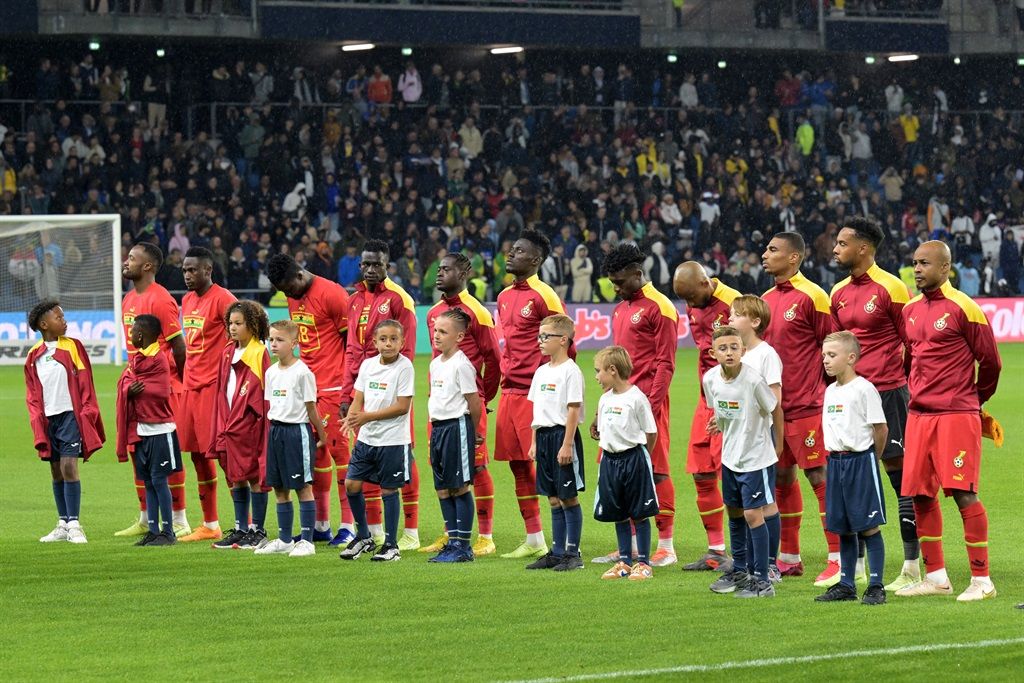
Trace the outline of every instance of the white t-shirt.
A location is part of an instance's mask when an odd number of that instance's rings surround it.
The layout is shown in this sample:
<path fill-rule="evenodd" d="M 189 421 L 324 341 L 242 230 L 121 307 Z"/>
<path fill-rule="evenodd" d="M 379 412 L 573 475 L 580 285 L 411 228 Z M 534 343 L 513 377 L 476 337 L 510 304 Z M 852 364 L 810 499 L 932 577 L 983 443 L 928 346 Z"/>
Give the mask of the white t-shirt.
<path fill-rule="evenodd" d="M 769 386 L 782 383 L 782 362 L 780 357 L 771 345 L 763 341 L 752 349 L 748 349 L 744 354 L 741 360 L 743 364 L 749 366 L 760 374 Z"/>
<path fill-rule="evenodd" d="M 317 398 L 315 376 L 303 361 L 298 360 L 285 369 L 278 363 L 270 366 L 266 372 L 264 382 L 264 397 L 270 403 L 267 415 L 268 420 L 290 424 L 304 424 L 309 422 L 309 416 L 305 406 L 306 402 L 315 402 Z"/>
<path fill-rule="evenodd" d="M 428 418 L 433 421 L 458 418 L 468 413 L 469 407 L 465 395 L 477 393 L 476 371 L 466 355 L 458 349 L 447 361 L 440 354 L 430 362 L 430 392 L 428 400 Z"/>
<path fill-rule="evenodd" d="M 706 372 L 703 379 L 703 386 L 708 406 L 714 410 L 719 428 L 723 433 L 722 464 L 735 472 L 746 472 L 759 470 L 774 464 L 777 460 L 771 434 L 771 411 L 775 408 L 777 401 L 764 378 L 749 366 L 741 365 L 739 374 L 729 382 L 725 380 L 720 366 L 716 366 Z"/>
<path fill-rule="evenodd" d="M 370 412 L 382 410 L 393 405 L 398 397 L 412 397 L 414 393 L 414 366 L 405 356 L 399 355 L 395 361 L 386 365 L 381 363 L 379 355 L 362 361 L 354 386 L 355 390 L 362 392 L 364 397 L 363 411 Z M 407 445 L 411 444 L 410 417 L 408 412 L 397 417 L 384 420 L 377 420 L 366 423 L 359 429 L 358 440 L 370 446 L 384 446 Z"/>
<path fill-rule="evenodd" d="M 646 446 L 648 433 L 657 433 L 657 427 L 650 404 L 646 396 L 635 385 L 619 395 L 610 390 L 601 395 L 598 408 L 598 428 L 600 435 L 599 444 L 602 450 L 611 453 L 619 453 L 637 446 Z"/>
<path fill-rule="evenodd" d="M 858 452 L 874 448 L 873 425 L 886 423 L 885 417 L 879 393 L 872 383 L 861 376 L 857 377 L 842 386 L 836 382 L 827 386 L 824 397 L 823 420 L 823 433 L 825 448 L 830 451 L 845 451 Z"/>
<path fill-rule="evenodd" d="M 47 417 L 74 410 L 70 392 L 66 368 L 54 358 L 58 342 L 44 342 L 46 349 L 46 353 L 42 355 L 35 361 L 36 371 L 42 388 L 44 412 Z"/>
<path fill-rule="evenodd" d="M 537 428 L 567 425 L 568 403 L 579 403 L 581 407 L 581 415 L 584 395 L 584 380 L 582 372 L 572 359 L 567 359 L 557 366 L 546 363 L 539 367 L 533 377 L 528 397 L 533 404 L 532 428 Z"/>
<path fill-rule="evenodd" d="M 226 398 L 229 409 L 231 408 L 237 384 L 237 376 L 233 367 L 229 370 L 226 391 Z M 237 347 L 233 352 L 232 365 L 240 360 L 243 350 L 241 347 Z"/>

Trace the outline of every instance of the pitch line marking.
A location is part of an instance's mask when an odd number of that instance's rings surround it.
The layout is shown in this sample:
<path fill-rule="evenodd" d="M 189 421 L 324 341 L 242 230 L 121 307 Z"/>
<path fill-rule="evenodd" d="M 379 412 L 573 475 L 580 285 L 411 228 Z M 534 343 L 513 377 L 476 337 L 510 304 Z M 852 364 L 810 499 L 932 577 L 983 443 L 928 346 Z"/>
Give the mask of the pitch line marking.
<path fill-rule="evenodd" d="M 641 670 L 607 672 L 561 677 L 554 677 L 520 680 L 511 683 L 567 683 L 579 681 L 593 681 L 687 673 L 705 673 L 736 669 L 757 668 L 784 665 L 814 663 L 851 658 L 937 652 L 952 650 L 969 650 L 1020 644 L 1024 644 L 1024 637 L 999 639 L 960 643 L 946 643 L 833 653 L 816 655 L 795 656 L 723 662 L 715 664 L 696 664 Z"/>

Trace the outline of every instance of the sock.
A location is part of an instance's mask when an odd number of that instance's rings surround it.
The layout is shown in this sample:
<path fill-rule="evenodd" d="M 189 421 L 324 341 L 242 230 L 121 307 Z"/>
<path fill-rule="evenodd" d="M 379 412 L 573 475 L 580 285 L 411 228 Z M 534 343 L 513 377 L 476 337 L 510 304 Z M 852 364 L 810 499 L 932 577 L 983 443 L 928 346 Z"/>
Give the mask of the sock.
<path fill-rule="evenodd" d="M 315 501 L 300 501 L 299 508 L 301 535 L 301 540 L 312 543 L 314 525 L 316 516 L 316 502 Z"/>
<path fill-rule="evenodd" d="M 674 485 L 670 477 L 666 477 L 661 480 L 655 482 L 655 490 L 658 498 L 659 512 L 655 518 L 659 541 L 659 548 L 664 547 L 672 551 L 672 541 L 674 533 L 675 495 Z M 667 541 L 667 545 L 660 544 L 662 540 Z"/>
<path fill-rule="evenodd" d="M 945 568 L 942 544 L 942 533 L 943 523 L 942 516 L 938 501 L 934 498 L 924 499 L 915 498 L 914 504 L 919 540 L 926 571 L 930 574 Z"/>
<path fill-rule="evenodd" d="M 473 525 L 474 513 L 474 504 L 472 493 L 467 492 L 455 498 L 456 520 L 457 532 L 460 540 L 468 544 L 471 538 Z"/>
<path fill-rule="evenodd" d="M 67 518 L 68 522 L 79 520 L 81 500 L 81 481 L 64 481 L 64 494 Z"/>
<path fill-rule="evenodd" d="M 744 518 L 742 517 L 729 517 L 728 521 L 730 538 L 730 548 L 733 559 L 735 571 L 744 572 L 748 570 L 747 541 L 747 526 Z"/>
<path fill-rule="evenodd" d="M 845 534 L 839 537 L 840 543 L 840 583 L 852 589 L 855 589 L 855 582 L 854 578 L 855 568 L 859 543 L 857 535 L 849 534 Z"/>
<path fill-rule="evenodd" d="M 383 511 L 384 515 L 385 541 L 385 545 L 397 545 L 397 540 L 398 521 L 401 511 L 401 506 L 398 491 L 382 496 Z"/>
<path fill-rule="evenodd" d="M 776 514 L 764 517 L 769 537 L 769 566 L 776 566 L 779 548 L 781 525 L 780 514 Z"/>
<path fill-rule="evenodd" d="M 476 501 L 479 535 L 485 537 L 490 537 L 493 531 L 494 485 L 492 477 L 488 469 L 481 468 L 474 473 L 473 483 L 474 497 Z"/>
<path fill-rule="evenodd" d="M 964 526 L 964 535 L 970 567 L 972 577 L 989 577 L 988 546 L 988 520 L 986 510 L 980 500 L 960 510 Z"/>
<path fill-rule="evenodd" d="M 203 453 L 192 453 L 191 457 L 196 475 L 199 499 L 203 516 L 204 525 L 211 528 L 218 528 L 217 479 L 216 464 L 214 460 L 207 459 Z"/>
<path fill-rule="evenodd" d="M 254 488 L 251 493 L 252 520 L 253 524 L 257 530 L 264 530 L 267 513 L 269 494 L 265 491 L 260 491 Z"/>
<path fill-rule="evenodd" d="M 315 518 L 317 522 L 327 522 L 329 528 L 330 517 L 331 487 L 333 476 L 333 464 L 324 449 L 317 452 L 313 472 L 313 490 L 316 513 Z M 339 497 L 344 494 L 339 490 Z"/>
<path fill-rule="evenodd" d="M 568 508 L 563 509 L 565 520 L 566 533 L 565 550 L 566 554 L 571 555 L 578 555 L 580 552 L 580 543 L 582 531 L 583 519 L 583 513 L 580 505 L 576 505 Z"/>
<path fill-rule="evenodd" d="M 753 550 L 753 555 L 748 560 L 748 566 L 752 567 L 754 576 L 760 580 L 767 580 L 768 574 L 768 555 L 769 537 L 766 525 L 763 523 L 755 527 L 748 527 L 748 533 L 751 540 L 750 544 Z"/>
<path fill-rule="evenodd" d="M 292 542 L 293 538 L 294 506 L 290 499 L 287 503 L 278 502 L 276 506 L 278 523 L 278 538 L 282 541 L 288 543 Z"/>
<path fill-rule="evenodd" d="M 532 547 L 538 548 L 545 545 L 545 539 L 543 531 L 527 533 L 526 540 L 526 544 Z"/>
<path fill-rule="evenodd" d="M 725 546 L 724 533 L 724 505 L 717 478 L 713 479 L 695 479 L 697 494 L 696 502 L 698 511 L 707 536 L 708 549 L 724 550 Z"/>
<path fill-rule="evenodd" d="M 538 498 L 536 492 L 535 468 L 533 462 L 527 461 L 510 461 L 510 467 L 514 475 L 515 487 L 519 509 L 525 524 L 527 534 L 540 532 L 542 528 Z"/>
<path fill-rule="evenodd" d="M 314 532 L 330 532 L 331 529 L 329 520 L 316 520 L 314 526 Z"/>
<path fill-rule="evenodd" d="M 819 513 L 827 544 L 829 553 L 835 553 L 840 551 L 838 535 L 834 534 L 825 528 L 826 516 L 826 505 L 825 501 L 826 489 L 825 481 L 813 486 L 813 491 L 818 501 Z"/>
<path fill-rule="evenodd" d="M 172 511 L 184 511 L 186 508 L 186 473 L 184 469 L 179 472 L 173 472 L 167 478 L 169 488 L 172 499 Z"/>
<path fill-rule="evenodd" d="M 140 518 L 140 523 L 146 524 L 148 520 L 147 512 L 147 501 L 148 499 L 147 486 L 141 479 L 134 479 L 137 497 L 139 501 L 139 508 L 141 513 Z M 134 467 L 134 460 L 133 462 L 133 469 Z"/>
<path fill-rule="evenodd" d="M 776 489 L 777 504 L 780 512 L 780 554 L 800 557 L 800 539 L 799 535 L 803 510 L 803 502 L 799 484 L 796 480 L 788 485 L 777 484 Z"/>
<path fill-rule="evenodd" d="M 248 486 L 232 488 L 232 498 L 234 506 L 235 518 L 235 529 L 245 530 L 248 526 L 250 494 L 250 490 Z"/>
<path fill-rule="evenodd" d="M 168 534 L 173 533 L 172 519 L 173 497 L 168 478 L 161 477 L 153 480 L 153 484 L 156 494 L 157 502 L 160 518 L 161 531 Z"/>
<path fill-rule="evenodd" d="M 52 487 L 54 499 L 60 520 L 66 522 L 68 519 L 68 512 L 65 493 L 65 482 L 62 480 L 58 481 L 52 481 Z"/>
<path fill-rule="evenodd" d="M 449 497 L 439 499 L 442 515 L 445 525 L 446 532 L 450 540 L 455 539 L 457 527 L 456 521 L 457 515 L 457 511 L 455 502 L 453 498 Z"/>
<path fill-rule="evenodd" d="M 551 551 L 553 555 L 561 557 L 565 554 L 566 532 L 566 521 L 564 509 L 560 506 L 550 508 L 552 522 L 551 526 L 552 544 Z"/>
<path fill-rule="evenodd" d="M 419 495 L 420 479 L 417 465 L 414 459 L 410 462 L 410 481 L 401 490 L 401 499 L 404 518 L 404 529 L 407 531 L 414 531 L 418 530 L 419 509 Z"/>
<path fill-rule="evenodd" d="M 159 503 L 155 487 L 152 482 L 148 482 L 144 485 L 145 497 L 145 501 L 147 508 L 147 523 L 149 532 L 153 534 L 160 534 L 160 529 L 158 521 L 159 509 Z"/>
<path fill-rule="evenodd" d="M 920 544 L 917 536 L 916 519 L 913 504 L 913 498 L 901 495 L 903 470 L 902 469 L 886 473 L 897 496 L 901 538 L 903 543 L 905 561 L 918 560 L 920 553 Z"/>
<path fill-rule="evenodd" d="M 363 492 L 365 499 L 367 524 L 378 528 L 382 522 L 382 508 L 381 491 L 379 486 L 371 483 L 365 482 L 363 485 Z"/>
<path fill-rule="evenodd" d="M 615 523 L 617 542 L 620 561 L 630 565 L 631 557 L 632 533 L 630 520 Z"/>
<path fill-rule="evenodd" d="M 350 508 L 352 512 L 355 525 L 357 538 L 362 539 L 370 538 L 370 533 L 368 527 L 365 494 L 361 491 L 354 493 L 347 493 Z"/>
<path fill-rule="evenodd" d="M 877 533 L 863 539 L 866 545 L 868 570 L 870 571 L 868 578 L 869 582 L 869 586 L 882 586 L 885 566 L 885 554 L 884 541 L 881 533 Z"/>
<path fill-rule="evenodd" d="M 347 471 L 347 465 L 342 469 L 340 465 L 338 469 L 339 477 L 337 483 L 337 487 L 339 502 L 341 510 L 341 523 L 339 528 L 346 528 L 352 531 L 353 525 L 353 518 L 344 484 L 344 476 Z"/>
<path fill-rule="evenodd" d="M 637 557 L 639 562 L 649 564 L 649 560 L 651 544 L 651 526 L 649 517 L 644 519 L 634 522 L 634 527 L 636 531 Z"/>

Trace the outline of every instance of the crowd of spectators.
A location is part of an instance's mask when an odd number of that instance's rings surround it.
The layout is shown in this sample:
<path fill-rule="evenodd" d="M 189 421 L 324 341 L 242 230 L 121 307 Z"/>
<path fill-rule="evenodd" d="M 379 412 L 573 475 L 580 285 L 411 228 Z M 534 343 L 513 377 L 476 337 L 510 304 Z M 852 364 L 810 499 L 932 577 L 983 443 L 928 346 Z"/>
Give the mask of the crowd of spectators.
<path fill-rule="evenodd" d="M 947 93 L 923 73 L 865 86 L 857 76 L 783 68 L 767 85 L 745 81 L 742 97 L 731 97 L 742 74 L 655 70 L 636 74 L 628 65 L 578 63 L 566 70 L 536 68 L 527 60 L 511 61 L 495 78 L 434 63 L 422 73 L 412 61 L 394 75 L 368 61 L 354 70 L 293 68 L 283 71 L 241 61 L 212 65 L 206 84 L 176 82 L 173 65 L 139 74 L 122 65 L 98 64 L 91 53 L 69 64 L 53 58 L 41 61 L 35 81 L 37 102 L 23 126 L 0 119 L 0 214 L 119 212 L 123 216 L 124 248 L 139 240 L 154 240 L 169 256 L 159 279 L 171 289 L 184 289 L 178 265 L 190 245 L 209 246 L 230 289 L 268 290 L 263 264 L 272 253 L 289 252 L 310 271 L 349 286 L 357 279 L 359 246 L 368 238 L 385 239 L 391 247 L 391 276 L 421 302 L 432 301 L 438 261 L 448 251 L 465 252 L 474 267 L 473 292 L 488 300 L 510 282 L 503 255 L 520 230 L 535 225 L 552 237 L 553 251 L 540 274 L 571 302 L 609 301 L 614 294 L 601 278 L 604 254 L 622 240 L 636 241 L 650 254 L 644 266 L 655 286 L 668 292 L 675 264 L 697 258 L 712 273 L 745 292 L 763 292 L 772 283 L 759 262 L 765 243 L 779 230 L 799 230 L 808 242 L 804 273 L 827 288 L 840 276 L 831 262 L 833 238 L 847 216 L 873 215 L 889 236 L 879 255 L 881 266 L 898 273 L 922 239 L 945 239 L 954 251 L 958 281 L 972 296 L 1019 292 L 1024 201 L 1021 126 L 1024 90 L 1015 72 L 956 95 L 970 114 L 951 112 Z M 204 87 L 211 101 L 225 103 L 190 137 L 169 110 L 183 89 Z"/>

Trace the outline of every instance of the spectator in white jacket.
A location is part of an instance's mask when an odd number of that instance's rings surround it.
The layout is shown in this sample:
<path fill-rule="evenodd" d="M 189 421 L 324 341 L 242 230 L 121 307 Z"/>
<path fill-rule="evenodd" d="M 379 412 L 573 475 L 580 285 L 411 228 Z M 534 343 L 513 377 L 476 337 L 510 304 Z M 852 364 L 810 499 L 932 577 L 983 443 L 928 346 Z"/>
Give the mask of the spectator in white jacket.
<path fill-rule="evenodd" d="M 398 89 L 406 103 L 410 104 L 418 102 L 422 96 L 423 90 L 422 80 L 413 62 L 409 61 L 406 65 L 406 69 L 399 78 L 398 85 Z"/>
<path fill-rule="evenodd" d="M 671 193 L 665 193 L 659 208 L 659 213 L 662 223 L 668 228 L 678 228 L 682 222 L 682 214 Z"/>
<path fill-rule="evenodd" d="M 898 116 L 902 108 L 904 92 L 902 88 L 894 78 L 884 91 L 888 112 L 891 117 Z"/>
<path fill-rule="evenodd" d="M 981 246 L 983 257 L 988 259 L 992 263 L 998 263 L 1002 234 L 997 222 L 998 218 L 993 212 L 989 212 L 985 220 L 982 224 L 979 230 L 979 239 Z"/>
<path fill-rule="evenodd" d="M 697 90 L 695 84 L 695 75 L 692 73 L 687 73 L 683 83 L 680 87 L 679 94 L 680 104 L 686 109 L 695 109 L 699 104 L 699 99 Z"/>
<path fill-rule="evenodd" d="M 476 126 L 473 117 L 467 117 L 460 128 L 458 134 L 461 144 L 461 151 L 467 159 L 472 159 L 479 155 L 483 148 L 483 136 Z"/>

